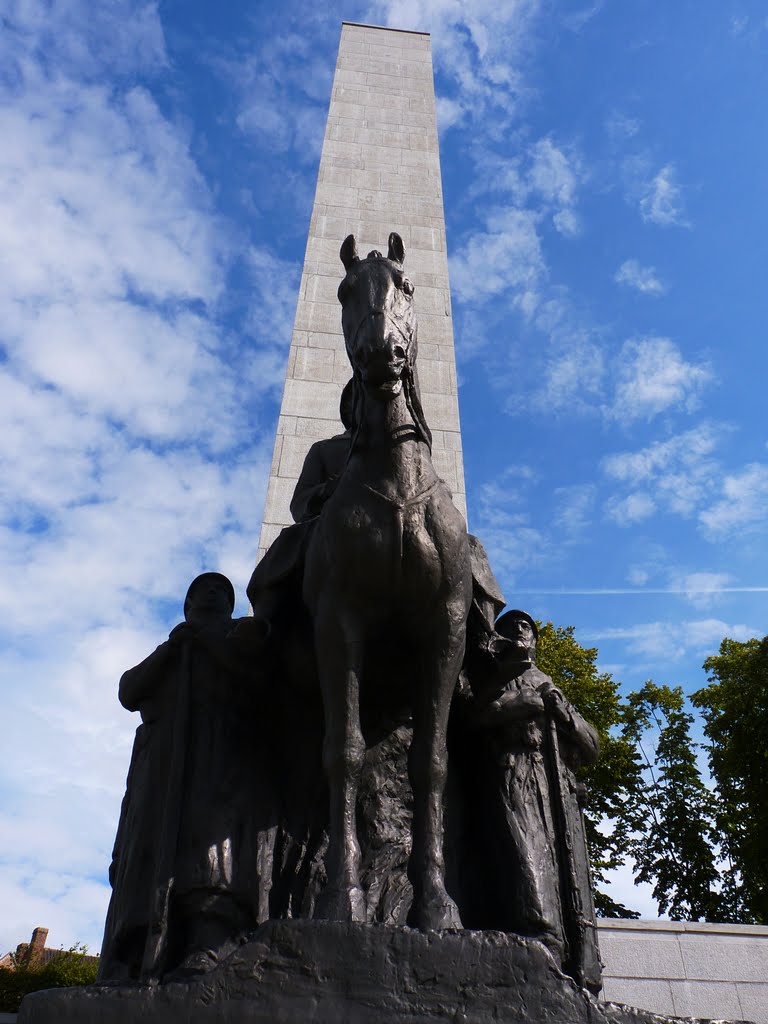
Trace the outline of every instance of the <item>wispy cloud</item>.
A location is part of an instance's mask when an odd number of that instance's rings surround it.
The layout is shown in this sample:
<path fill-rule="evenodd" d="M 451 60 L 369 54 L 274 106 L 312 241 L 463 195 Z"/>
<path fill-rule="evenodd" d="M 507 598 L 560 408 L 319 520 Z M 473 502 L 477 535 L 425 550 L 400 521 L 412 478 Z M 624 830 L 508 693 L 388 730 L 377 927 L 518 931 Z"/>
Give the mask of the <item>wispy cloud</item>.
<path fill-rule="evenodd" d="M 579 223 L 575 208 L 577 189 L 583 178 L 578 159 L 572 154 L 569 158 L 562 148 L 557 147 L 549 137 L 538 140 L 531 148 L 531 162 L 527 174 L 530 192 L 552 207 L 554 211 L 552 217 L 556 229 L 565 235 L 572 236 L 579 233 Z"/>
<path fill-rule="evenodd" d="M 614 279 L 617 283 L 633 288 L 645 294 L 656 295 L 663 294 L 666 290 L 665 285 L 659 277 L 655 268 L 642 266 L 637 259 L 628 259 L 622 263 L 615 274 Z"/>
<path fill-rule="evenodd" d="M 680 590 L 687 599 L 695 607 L 704 609 L 712 606 L 725 594 L 737 592 L 755 592 L 744 588 L 736 588 L 729 586 L 733 581 L 733 577 L 729 573 L 698 571 L 679 574 L 674 580 L 673 587 Z"/>
<path fill-rule="evenodd" d="M 528 302 L 536 303 L 538 288 L 544 272 L 544 264 L 539 237 L 536 226 L 537 217 L 532 211 L 513 208 L 489 210 L 486 230 L 473 233 L 469 238 L 455 247 L 450 264 L 452 285 L 461 300 L 471 303 L 480 299 L 502 294 L 509 295 L 517 305 L 525 309 Z"/>
<path fill-rule="evenodd" d="M 666 473 L 693 466 L 706 465 L 713 469 L 716 463 L 709 461 L 720 442 L 723 431 L 722 425 L 704 424 L 663 441 L 658 441 L 638 451 L 618 453 L 606 456 L 601 464 L 606 473 L 615 479 L 633 483 L 655 480 Z"/>
<path fill-rule="evenodd" d="M 722 537 L 732 533 L 737 530 L 764 528 L 766 523 L 766 509 L 768 505 L 768 465 L 761 463 L 751 463 L 740 471 L 726 475 L 722 481 L 718 500 L 700 513 L 700 522 L 711 535 Z"/>
<path fill-rule="evenodd" d="M 636 451 L 615 453 L 604 457 L 600 466 L 608 479 L 624 484 L 629 490 L 629 494 L 613 496 L 608 502 L 607 513 L 617 522 L 633 522 L 632 513 L 646 513 L 639 518 L 647 518 L 656 508 L 684 516 L 691 516 L 700 508 L 710 495 L 721 475 L 719 463 L 716 453 L 728 428 L 720 424 L 703 423 L 697 427 L 664 440 L 655 442 Z"/>
<path fill-rule="evenodd" d="M 641 128 L 641 122 L 636 118 L 631 117 L 619 111 L 613 111 L 606 119 L 604 123 L 605 129 L 610 138 L 618 142 L 622 142 L 637 135 Z"/>
<path fill-rule="evenodd" d="M 690 412 L 698 406 L 702 389 L 713 380 L 712 371 L 707 364 L 687 362 L 676 345 L 668 338 L 659 336 L 628 340 L 622 348 L 618 360 L 615 392 L 608 415 L 623 422 L 639 419 L 649 420 L 671 407 L 680 407 Z"/>
<path fill-rule="evenodd" d="M 656 503 L 651 495 L 645 491 L 636 491 L 624 497 L 608 499 L 605 509 L 607 518 L 621 526 L 630 526 L 647 519 L 653 515 L 656 510 Z"/>
<path fill-rule="evenodd" d="M 674 165 L 668 164 L 663 167 L 648 181 L 644 184 L 639 200 L 639 208 L 643 220 L 662 226 L 689 226 L 685 216 L 683 192 L 682 186 L 677 182 L 677 173 Z"/>
<path fill-rule="evenodd" d="M 556 528 L 563 531 L 566 539 L 573 539 L 582 535 L 591 524 L 596 497 L 596 487 L 591 484 L 578 484 L 556 488 L 554 493 L 555 505 L 553 524 Z"/>
<path fill-rule="evenodd" d="M 534 469 L 524 464 L 507 466 L 490 481 L 479 487 L 475 529 L 486 548 L 495 572 L 509 583 L 520 575 L 549 557 L 545 534 L 531 523 L 527 508 L 529 496 L 537 478 Z"/>
<path fill-rule="evenodd" d="M 704 584 L 699 588 L 692 583 L 683 588 L 674 586 L 660 587 L 647 587 L 641 584 L 645 577 L 641 571 L 633 574 L 639 581 L 636 587 L 590 587 L 530 588 L 522 587 L 517 591 L 522 594 L 559 595 L 599 597 L 606 596 L 618 596 L 637 597 L 665 595 L 683 596 L 694 602 L 699 600 L 708 602 L 713 596 L 735 594 L 761 594 L 768 593 L 768 586 L 725 587 Z M 706 576 L 711 574 L 691 574 Z"/>
<path fill-rule="evenodd" d="M 605 0 L 593 0 L 593 2 L 567 15 L 564 20 L 566 27 L 575 32 L 579 32 L 584 26 L 600 13 L 605 4 Z"/>
<path fill-rule="evenodd" d="M 517 0 L 504 4 L 483 0 L 470 4 L 458 0 L 381 0 L 371 5 L 364 20 L 397 27 L 431 32 L 440 95 L 453 102 L 452 115 L 445 128 L 468 123 L 482 122 L 500 136 L 518 110 L 525 93 L 521 69 L 531 45 L 531 33 L 543 8 L 541 0 Z M 489 114 L 494 114 L 493 121 L 487 121 Z"/>
<path fill-rule="evenodd" d="M 0 784 L 5 792 L 23 793 L 25 800 L 5 806 L 2 834 L 26 839 L 3 849 L 3 948 L 10 948 L 28 933 L 29 889 L 56 904 L 41 919 L 77 922 L 81 939 L 98 946 L 107 894 L 103 880 L 134 724 L 115 702 L 120 673 L 152 650 L 179 617 L 185 587 L 202 566 L 225 570 L 241 592 L 255 553 L 271 441 L 259 428 L 277 393 L 279 353 L 288 347 L 287 290 L 297 271 L 262 247 L 243 263 L 238 252 L 239 230 L 216 214 L 214 198 L 191 152 L 188 131 L 165 115 L 147 85 L 167 67 L 162 29 L 155 4 L 119 2 L 94 8 L 84 4 L 16 5 L 5 17 L 2 38 L 4 75 L 0 81 L 0 239 L 5 259 L 0 285 L 0 431 L 4 468 L 0 499 L 0 634 L 5 654 L 1 671 L 7 739 Z M 227 288 L 233 270 L 252 275 L 254 309 L 230 307 Z M 263 331 L 272 370 L 253 375 Z M 55 880 L 48 867 L 51 847 L 57 849 Z"/>
<path fill-rule="evenodd" d="M 724 636 L 741 641 L 762 635 L 759 630 L 744 624 L 731 624 L 719 619 L 708 618 L 680 621 L 651 621 L 630 626 L 596 630 L 590 634 L 590 639 L 596 641 L 617 640 L 625 642 L 629 652 L 639 657 L 655 661 L 662 659 L 666 661 L 677 661 L 690 654 L 702 657 L 715 652 Z"/>
<path fill-rule="evenodd" d="M 278 34 L 264 34 L 261 47 L 221 63 L 236 84 L 241 98 L 236 123 L 240 130 L 258 144 L 269 146 L 279 154 L 290 150 L 303 162 L 314 162 L 319 155 L 324 121 L 323 114 L 328 102 L 332 78 L 332 69 L 319 55 L 310 35 L 289 30 Z"/>
<path fill-rule="evenodd" d="M 167 64 L 164 34 L 156 0 L 117 0 L 105 5 L 72 4 L 64 0 L 52 0 L 47 4 L 11 3 L 3 21 L 3 32 L 0 36 L 0 54 L 6 73 L 21 57 L 39 69 L 45 65 L 67 75 L 74 73 L 82 80 L 96 79 L 106 72 L 112 75 L 127 75 L 160 69 Z"/>

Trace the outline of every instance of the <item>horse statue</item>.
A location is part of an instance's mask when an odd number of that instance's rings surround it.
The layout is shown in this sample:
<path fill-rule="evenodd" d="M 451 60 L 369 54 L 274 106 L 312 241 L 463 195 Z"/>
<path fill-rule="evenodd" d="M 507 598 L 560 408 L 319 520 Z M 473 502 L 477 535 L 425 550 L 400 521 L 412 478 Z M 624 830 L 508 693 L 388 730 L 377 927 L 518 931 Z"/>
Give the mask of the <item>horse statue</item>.
<path fill-rule="evenodd" d="M 444 887 L 443 799 L 447 770 L 446 730 L 450 706 L 465 650 L 467 617 L 472 599 L 470 552 L 465 523 L 445 483 L 438 476 L 431 460 L 431 435 L 422 410 L 416 372 L 417 328 L 413 305 L 414 286 L 403 273 L 404 247 L 400 236 L 392 232 L 386 257 L 376 250 L 361 260 L 352 234 L 345 239 L 340 252 L 346 274 L 338 290 L 346 348 L 354 378 L 355 422 L 346 466 L 310 537 L 304 569 L 303 598 L 311 616 L 324 712 L 323 762 L 330 793 L 328 883 L 316 907 L 316 916 L 330 921 L 366 921 L 366 901 L 360 880 L 360 850 L 356 833 L 356 800 L 366 746 L 361 719 L 368 669 L 384 649 L 402 652 L 393 688 L 403 687 L 413 718 L 413 736 L 407 762 L 413 797 L 412 848 L 407 871 L 414 893 L 410 922 L 423 930 L 461 928 L 458 908 Z"/>

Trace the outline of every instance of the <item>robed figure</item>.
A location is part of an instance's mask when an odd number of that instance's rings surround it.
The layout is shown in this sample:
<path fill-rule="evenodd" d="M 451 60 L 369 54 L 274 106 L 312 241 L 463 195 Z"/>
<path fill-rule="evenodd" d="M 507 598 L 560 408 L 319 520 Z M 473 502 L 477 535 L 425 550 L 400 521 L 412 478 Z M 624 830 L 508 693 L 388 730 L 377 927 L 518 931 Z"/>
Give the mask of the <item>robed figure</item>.
<path fill-rule="evenodd" d="M 100 966 L 100 980 L 149 979 L 198 973 L 214 966 L 248 931 L 267 918 L 274 833 L 273 806 L 256 711 L 258 679 L 255 673 L 253 620 L 232 620 L 234 593 L 230 580 L 217 573 L 204 573 L 191 583 L 184 605 L 185 619 L 150 656 L 122 676 L 118 695 L 123 706 L 142 715 L 136 735 L 110 870 L 113 891 L 107 917 Z"/>
<path fill-rule="evenodd" d="M 469 877 L 466 899 L 470 909 L 463 914 L 466 927 L 514 932 L 543 941 L 564 971 L 595 993 L 601 988 L 601 970 L 588 855 L 582 811 L 586 791 L 575 775 L 579 767 L 596 762 L 600 750 L 597 733 L 570 704 L 548 676 L 535 665 L 537 626 L 527 612 L 509 611 L 496 622 L 496 630 L 512 644 L 493 672 L 472 676 L 472 695 L 464 702 L 463 729 L 468 737 L 461 746 L 468 812 L 464 822 L 464 843 L 470 851 L 462 868 Z"/>

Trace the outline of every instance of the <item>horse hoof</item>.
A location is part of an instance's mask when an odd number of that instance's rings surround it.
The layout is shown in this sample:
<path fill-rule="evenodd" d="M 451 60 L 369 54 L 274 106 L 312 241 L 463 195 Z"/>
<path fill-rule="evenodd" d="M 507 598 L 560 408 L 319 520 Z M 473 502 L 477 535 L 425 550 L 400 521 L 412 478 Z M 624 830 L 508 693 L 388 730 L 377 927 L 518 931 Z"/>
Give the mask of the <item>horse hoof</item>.
<path fill-rule="evenodd" d="M 365 896 L 361 888 L 355 886 L 348 888 L 327 888 L 318 896 L 314 917 L 321 920 L 340 922 L 367 923 L 367 912 Z"/>
<path fill-rule="evenodd" d="M 463 928 L 457 905 L 448 895 L 444 894 L 442 898 L 431 901 L 424 901 L 415 908 L 413 915 L 414 924 L 420 931 L 436 931 L 459 930 Z"/>

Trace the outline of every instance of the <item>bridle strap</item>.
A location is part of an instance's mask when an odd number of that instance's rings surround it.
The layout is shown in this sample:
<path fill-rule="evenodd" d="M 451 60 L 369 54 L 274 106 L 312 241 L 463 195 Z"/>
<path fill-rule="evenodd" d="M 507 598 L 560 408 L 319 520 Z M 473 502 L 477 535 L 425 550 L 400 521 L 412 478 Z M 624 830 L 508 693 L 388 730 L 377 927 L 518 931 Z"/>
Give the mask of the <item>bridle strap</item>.
<path fill-rule="evenodd" d="M 401 325 L 402 318 L 394 316 L 385 309 L 371 309 L 366 312 L 360 320 L 351 338 L 350 344 L 355 342 L 360 331 L 367 320 L 377 315 L 383 315 L 395 328 L 406 343 L 408 349 L 412 341 L 412 332 L 408 335 Z"/>

